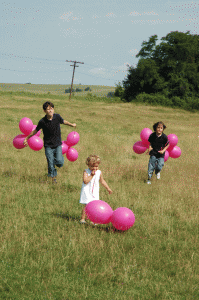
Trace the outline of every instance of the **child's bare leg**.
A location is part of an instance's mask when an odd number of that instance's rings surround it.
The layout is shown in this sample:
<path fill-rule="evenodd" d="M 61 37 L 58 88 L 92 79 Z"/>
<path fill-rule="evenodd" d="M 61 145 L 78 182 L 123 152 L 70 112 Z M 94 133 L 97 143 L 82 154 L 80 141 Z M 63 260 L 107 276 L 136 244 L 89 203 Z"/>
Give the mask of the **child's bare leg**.
<path fill-rule="evenodd" d="M 85 221 L 86 216 L 85 209 L 85 204 L 82 210 L 81 221 Z"/>

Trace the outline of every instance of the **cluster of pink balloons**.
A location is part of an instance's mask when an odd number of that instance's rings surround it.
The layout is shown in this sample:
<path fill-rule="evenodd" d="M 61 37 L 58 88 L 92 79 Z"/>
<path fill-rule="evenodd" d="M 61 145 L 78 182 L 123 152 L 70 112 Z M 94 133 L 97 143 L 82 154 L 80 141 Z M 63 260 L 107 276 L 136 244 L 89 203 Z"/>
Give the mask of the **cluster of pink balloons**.
<path fill-rule="evenodd" d="M 148 141 L 149 136 L 152 134 L 152 130 L 148 128 L 144 128 L 141 132 L 140 135 L 141 141 L 137 141 L 133 146 L 133 149 L 135 153 L 140 154 L 144 153 L 147 149 L 148 148 L 149 148 L 150 143 Z"/>
<path fill-rule="evenodd" d="M 137 141 L 133 146 L 133 149 L 135 153 L 140 154 L 144 153 L 149 147 L 150 143 L 148 141 L 149 137 L 152 133 L 152 130 L 148 128 L 144 128 L 141 132 L 140 135 L 141 141 Z M 169 134 L 168 137 L 169 142 L 169 146 L 165 152 L 164 160 L 165 162 L 167 161 L 169 157 L 176 158 L 180 157 L 181 153 L 181 149 L 177 146 L 178 140 L 177 136 L 174 134 Z"/>
<path fill-rule="evenodd" d="M 62 141 L 62 154 L 66 154 L 67 159 L 72 162 L 77 160 L 78 156 L 78 153 L 76 149 L 70 147 L 76 145 L 79 141 L 79 134 L 77 132 L 73 131 L 74 132 L 69 133 L 66 141 Z"/>
<path fill-rule="evenodd" d="M 167 159 L 170 157 L 173 158 L 177 158 L 181 156 L 181 151 L 180 147 L 177 146 L 178 141 L 178 137 L 174 134 L 169 134 L 168 137 L 169 142 L 169 146 L 165 152 L 165 156 L 166 156 L 166 152 L 168 152 L 167 154 L 168 158 Z"/>
<path fill-rule="evenodd" d="M 34 130 L 36 129 L 37 125 L 33 125 L 33 124 L 32 120 L 26 117 L 25 117 L 21 119 L 19 123 L 19 127 L 20 131 L 24 134 L 17 135 L 13 140 L 13 146 L 17 149 L 21 149 L 25 147 L 24 143 L 24 139 Z M 43 142 L 41 138 L 39 137 L 41 132 L 41 130 L 37 132 L 37 134 L 28 139 L 28 144 L 31 149 L 35 151 L 37 151 L 41 150 L 43 146 Z"/>
<path fill-rule="evenodd" d="M 135 221 L 135 217 L 132 211 L 129 209 L 125 207 L 120 207 L 113 211 L 111 207 L 105 201 L 99 200 L 96 200 L 89 202 L 86 206 L 85 210 L 86 214 L 90 221 L 91 221 L 98 224 L 107 224 L 111 222 L 116 229 L 124 231 L 127 230 L 132 227 Z"/>

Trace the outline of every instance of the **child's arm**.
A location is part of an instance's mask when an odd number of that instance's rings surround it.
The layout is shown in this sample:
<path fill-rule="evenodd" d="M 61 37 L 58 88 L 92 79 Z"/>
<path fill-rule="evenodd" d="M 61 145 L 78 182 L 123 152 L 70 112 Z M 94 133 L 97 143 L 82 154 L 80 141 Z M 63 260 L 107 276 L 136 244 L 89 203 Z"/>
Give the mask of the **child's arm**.
<path fill-rule="evenodd" d="M 66 125 L 73 127 L 77 128 L 76 127 L 76 123 L 73 123 L 73 124 L 65 120 L 64 120 L 63 124 Z"/>
<path fill-rule="evenodd" d="M 86 184 L 88 184 L 92 179 L 95 174 L 95 171 L 94 170 L 92 171 L 90 176 L 85 172 L 87 171 L 84 171 L 83 176 L 83 182 Z"/>
<path fill-rule="evenodd" d="M 106 188 L 110 195 L 111 193 L 112 195 L 112 190 L 111 190 L 106 182 L 103 178 L 102 174 L 101 172 L 100 179 L 100 183 Z"/>
<path fill-rule="evenodd" d="M 167 146 L 160 151 L 157 151 L 161 154 L 162 154 L 166 151 L 169 146 L 169 143 Z"/>
<path fill-rule="evenodd" d="M 146 154 L 149 154 L 152 149 L 153 151 L 152 145 L 151 147 L 151 143 L 148 149 L 147 148 Z"/>
<path fill-rule="evenodd" d="M 38 132 L 36 129 L 34 130 L 24 139 L 24 143 L 22 143 L 26 146 L 28 146 L 28 143 L 27 142 L 29 138 L 30 138 Z"/>

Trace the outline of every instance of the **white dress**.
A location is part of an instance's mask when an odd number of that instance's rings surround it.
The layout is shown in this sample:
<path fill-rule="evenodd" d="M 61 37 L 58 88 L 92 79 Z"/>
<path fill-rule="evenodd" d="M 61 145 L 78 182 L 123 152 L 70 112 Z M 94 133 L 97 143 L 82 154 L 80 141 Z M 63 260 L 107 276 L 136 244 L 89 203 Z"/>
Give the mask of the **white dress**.
<path fill-rule="evenodd" d="M 80 199 L 79 203 L 83 204 L 87 204 L 92 201 L 95 200 L 100 200 L 99 197 L 99 183 L 101 171 L 99 170 L 97 170 L 91 181 L 87 184 L 86 185 L 83 181 L 80 195 Z M 89 177 L 91 175 L 91 171 L 89 168 L 85 170 Z"/>

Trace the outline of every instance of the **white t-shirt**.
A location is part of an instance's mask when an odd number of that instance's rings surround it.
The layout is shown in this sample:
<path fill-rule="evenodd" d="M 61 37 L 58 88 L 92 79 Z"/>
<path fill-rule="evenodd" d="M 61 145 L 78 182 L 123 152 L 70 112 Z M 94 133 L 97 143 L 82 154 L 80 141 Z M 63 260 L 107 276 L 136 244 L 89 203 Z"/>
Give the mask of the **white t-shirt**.
<path fill-rule="evenodd" d="M 94 200 L 100 200 L 99 197 L 99 183 L 101 172 L 100 170 L 97 170 L 91 181 L 87 184 L 86 185 L 83 181 L 80 195 L 80 199 L 79 203 L 83 204 L 87 204 L 90 202 Z M 85 170 L 88 175 L 89 176 L 90 176 L 92 171 L 89 168 Z"/>

